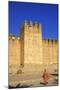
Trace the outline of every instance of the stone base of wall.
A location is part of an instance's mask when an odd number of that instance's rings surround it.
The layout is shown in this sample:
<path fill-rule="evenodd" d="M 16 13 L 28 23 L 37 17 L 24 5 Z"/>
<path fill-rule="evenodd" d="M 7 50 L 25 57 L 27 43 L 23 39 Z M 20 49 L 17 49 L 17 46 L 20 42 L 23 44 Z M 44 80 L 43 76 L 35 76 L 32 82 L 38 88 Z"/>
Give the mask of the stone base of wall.
<path fill-rule="evenodd" d="M 30 63 L 30 64 L 25 63 L 23 69 L 22 67 L 22 72 L 27 73 L 33 73 L 38 72 L 36 73 L 43 71 L 45 70 L 43 69 L 47 69 L 50 73 L 52 71 L 50 70 L 55 71 L 53 70 L 58 69 L 58 64 L 57 63 L 55 64 L 34 64 Z M 19 65 L 18 66 L 16 65 L 12 65 L 10 66 L 9 67 L 9 74 L 16 74 L 19 69 L 21 69 Z"/>

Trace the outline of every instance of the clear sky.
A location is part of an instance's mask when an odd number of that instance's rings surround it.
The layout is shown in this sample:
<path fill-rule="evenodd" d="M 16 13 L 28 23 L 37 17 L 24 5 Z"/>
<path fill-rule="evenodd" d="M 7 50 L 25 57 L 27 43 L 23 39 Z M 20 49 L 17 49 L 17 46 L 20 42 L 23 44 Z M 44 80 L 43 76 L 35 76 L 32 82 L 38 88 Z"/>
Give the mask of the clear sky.
<path fill-rule="evenodd" d="M 14 35 L 19 36 L 20 34 L 20 30 L 22 23 L 23 25 L 24 20 L 27 20 L 29 23 L 30 20 L 34 23 L 36 20 L 37 22 L 42 24 L 42 35 L 44 39 L 58 39 L 58 5 L 56 4 L 44 4 L 38 3 L 40 4 L 36 3 L 38 4 L 34 3 L 28 3 L 24 2 L 26 3 L 21 2 L 17 2 L 9 1 L 8 5 L 9 3 L 9 33 L 13 33 L 11 34 Z"/>

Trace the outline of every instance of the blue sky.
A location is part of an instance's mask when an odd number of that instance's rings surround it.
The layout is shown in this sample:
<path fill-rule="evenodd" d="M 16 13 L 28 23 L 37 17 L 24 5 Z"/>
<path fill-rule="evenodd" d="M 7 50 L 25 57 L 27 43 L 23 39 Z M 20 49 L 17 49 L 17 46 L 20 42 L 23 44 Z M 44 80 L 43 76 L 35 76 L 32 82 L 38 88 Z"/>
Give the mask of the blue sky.
<path fill-rule="evenodd" d="M 9 33 L 13 33 L 11 34 L 14 35 L 19 36 L 20 34 L 20 32 L 21 28 L 20 30 L 22 23 L 23 25 L 24 20 L 27 20 L 29 23 L 30 20 L 34 23 L 36 20 L 37 22 L 42 24 L 42 33 L 43 39 L 58 39 L 58 5 L 56 4 L 46 4 L 36 3 L 38 4 L 34 3 L 18 2 L 13 1 L 15 2 L 12 1 L 9 1 L 8 5 L 9 3 Z"/>

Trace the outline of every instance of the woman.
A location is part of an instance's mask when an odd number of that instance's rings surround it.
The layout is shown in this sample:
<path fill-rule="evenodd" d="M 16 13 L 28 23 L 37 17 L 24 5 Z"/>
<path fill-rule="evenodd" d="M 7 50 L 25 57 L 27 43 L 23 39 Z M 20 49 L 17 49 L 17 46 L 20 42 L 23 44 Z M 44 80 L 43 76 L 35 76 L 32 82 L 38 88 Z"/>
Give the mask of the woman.
<path fill-rule="evenodd" d="M 47 73 L 46 68 L 43 73 L 43 77 L 42 75 L 44 83 L 46 86 L 48 84 L 49 76 L 48 71 Z"/>

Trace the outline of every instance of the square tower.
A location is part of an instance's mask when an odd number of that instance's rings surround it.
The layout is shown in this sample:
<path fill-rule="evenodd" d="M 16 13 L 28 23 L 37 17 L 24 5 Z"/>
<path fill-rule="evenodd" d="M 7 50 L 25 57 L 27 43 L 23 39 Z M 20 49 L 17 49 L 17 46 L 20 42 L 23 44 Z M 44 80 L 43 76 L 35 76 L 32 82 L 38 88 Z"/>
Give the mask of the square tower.
<path fill-rule="evenodd" d="M 33 63 L 38 64 L 40 64 L 38 63 L 42 64 L 42 37 L 41 28 L 41 24 L 39 24 L 36 22 L 33 24 L 30 20 L 30 24 L 27 23 L 27 21 L 25 21 L 23 27 L 22 31 L 22 35 L 21 36 L 23 35 L 23 43 L 22 47 L 23 45 L 24 54 L 22 53 L 24 58 L 23 59 L 24 63 L 30 63 L 35 64 Z M 21 60 L 22 60 L 22 59 L 21 58 Z"/>

